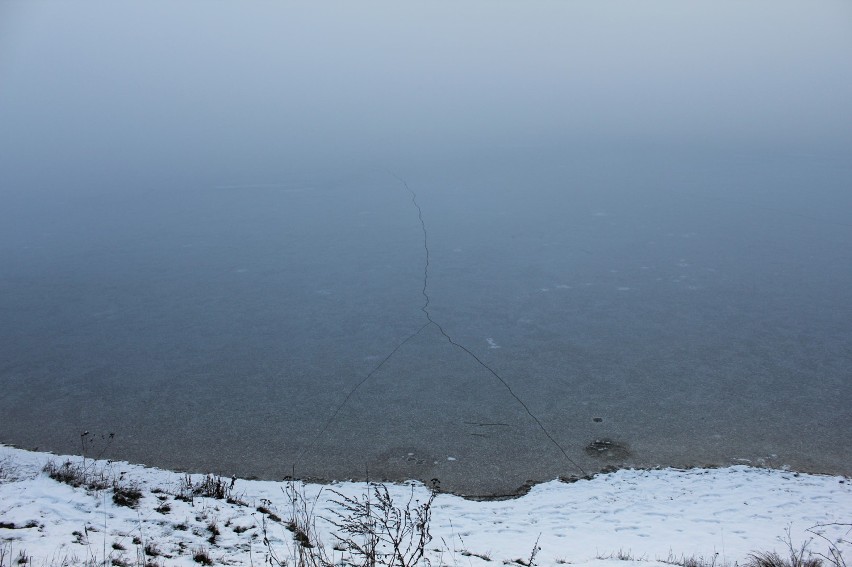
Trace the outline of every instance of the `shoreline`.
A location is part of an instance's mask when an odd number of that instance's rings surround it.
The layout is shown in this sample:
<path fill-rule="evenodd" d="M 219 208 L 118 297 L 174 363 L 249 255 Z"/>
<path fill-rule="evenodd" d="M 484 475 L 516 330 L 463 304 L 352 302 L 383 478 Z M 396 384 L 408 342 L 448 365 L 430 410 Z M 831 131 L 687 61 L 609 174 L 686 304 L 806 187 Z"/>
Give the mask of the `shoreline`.
<path fill-rule="evenodd" d="M 553 481 L 572 483 L 622 471 L 651 471 L 668 470 L 685 472 L 697 470 L 712 470 L 742 467 L 816 476 L 852 478 L 852 472 L 828 470 L 823 470 L 817 467 L 796 467 L 785 463 L 780 459 L 770 457 L 757 459 L 731 458 L 726 462 L 704 462 L 692 465 L 641 464 L 632 462 L 599 461 L 599 468 L 588 468 L 585 475 L 575 470 L 545 478 L 525 480 L 505 490 L 478 492 L 456 488 L 448 488 L 443 479 L 428 475 L 421 478 L 411 475 L 389 475 L 373 474 L 373 469 L 368 468 L 363 475 L 344 475 L 334 478 L 313 474 L 287 474 L 276 476 L 243 475 L 222 467 L 171 467 L 128 460 L 119 457 L 109 458 L 101 454 L 95 456 L 72 452 L 67 453 L 24 448 L 12 443 L 0 442 L 0 446 L 26 452 L 70 458 L 120 462 L 149 469 L 170 471 L 178 474 L 205 475 L 211 474 L 224 477 L 235 476 L 242 480 L 256 482 L 282 482 L 292 480 L 315 485 L 332 485 L 343 482 L 359 483 L 374 482 L 393 484 L 403 484 L 415 481 L 426 486 L 438 481 L 437 486 L 439 492 L 474 501 L 499 501 L 519 498 L 529 493 L 535 486 Z"/>
<path fill-rule="evenodd" d="M 738 467 L 776 471 L 783 473 L 852 479 L 852 471 L 823 470 L 818 467 L 797 467 L 785 463 L 775 455 L 754 459 L 740 458 L 730 458 L 725 462 L 704 462 L 692 465 L 643 464 L 637 461 L 598 461 L 599 468 L 588 468 L 583 475 L 577 470 L 569 471 L 552 477 L 526 480 L 506 490 L 497 490 L 477 493 L 457 488 L 447 488 L 439 477 L 419 478 L 414 475 L 401 475 L 373 474 L 368 466 L 365 474 L 355 475 L 343 475 L 337 479 L 314 474 L 285 474 L 274 478 L 265 476 L 234 473 L 221 467 L 172 467 L 133 461 L 119 457 L 109 458 L 105 456 L 110 446 L 105 447 L 95 456 L 73 451 L 68 453 L 25 448 L 13 443 L 0 443 L 0 449 L 5 448 L 23 452 L 53 456 L 57 458 L 117 462 L 146 469 L 168 471 L 176 474 L 230 476 L 251 482 L 284 482 L 293 480 L 307 484 L 328 486 L 340 483 L 354 483 L 375 482 L 389 484 L 402 484 L 416 482 L 425 486 L 434 485 L 438 492 L 473 501 L 504 501 L 522 497 L 536 486 L 555 481 L 569 484 L 623 471 L 657 471 L 664 470 L 684 472 L 699 470 L 714 470 Z"/>
<path fill-rule="evenodd" d="M 541 548 L 536 563 L 548 566 L 562 561 L 580 565 L 613 566 L 628 563 L 656 564 L 673 558 L 702 557 L 721 565 L 745 561 L 749 553 L 785 549 L 779 539 L 787 536 L 795 546 L 809 540 L 812 553 L 826 553 L 824 542 L 808 529 L 830 530 L 830 538 L 852 540 L 840 525 L 852 522 L 852 481 L 847 477 L 738 466 L 709 469 L 622 470 L 571 483 L 554 480 L 532 486 L 526 494 L 509 500 L 475 501 L 444 493 L 437 494 L 432 509 L 432 539 L 426 550 L 430 560 L 444 564 L 487 565 L 489 559 L 511 563 L 528 556 L 535 545 Z M 201 495 L 184 502 L 177 497 L 187 478 L 198 484 L 206 477 L 118 462 L 32 452 L 0 445 L 0 462 L 6 478 L 0 479 L 0 544 L 26 550 L 37 565 L 61 557 L 127 559 L 153 541 L 163 564 L 196 565 L 191 553 L 205 549 L 215 564 L 250 564 L 274 550 L 285 555 L 294 551 L 292 536 L 283 523 L 290 508 L 286 491 L 295 486 L 315 510 L 317 535 L 332 543 L 334 527 L 325 521 L 334 512 L 333 493 L 356 499 L 365 493 L 365 483 L 338 482 L 325 485 L 237 479 L 233 480 L 234 503 Z M 47 462 L 61 464 L 66 461 L 104 472 L 109 479 L 140 488 L 141 496 L 136 509 L 114 505 L 105 489 L 92 491 L 56 482 L 41 471 Z M 429 489 L 418 482 L 386 485 L 395 502 L 428 499 Z M 210 541 L 211 521 L 220 533 Z"/>

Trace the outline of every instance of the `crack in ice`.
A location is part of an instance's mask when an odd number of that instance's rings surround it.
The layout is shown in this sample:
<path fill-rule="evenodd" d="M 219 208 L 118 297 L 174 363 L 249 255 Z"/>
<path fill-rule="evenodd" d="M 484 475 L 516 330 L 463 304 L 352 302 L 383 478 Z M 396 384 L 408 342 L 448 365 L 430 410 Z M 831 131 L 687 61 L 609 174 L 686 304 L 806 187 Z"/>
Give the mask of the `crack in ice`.
<path fill-rule="evenodd" d="M 586 476 L 586 471 L 568 455 L 566 450 L 551 434 L 539 419 L 530 409 L 526 403 L 517 395 L 505 379 L 469 349 L 452 338 L 438 322 L 433 319 L 429 309 L 431 299 L 428 293 L 428 282 L 430 262 L 430 251 L 428 245 L 428 235 L 421 208 L 417 201 L 417 196 L 404 179 L 390 172 L 397 180 L 401 182 L 410 194 L 412 202 L 417 210 L 423 234 L 423 244 L 425 252 L 425 261 L 422 293 L 424 297 L 424 304 L 421 309 L 428 321 L 427 325 L 434 325 L 449 343 L 453 346 L 464 352 L 500 382 L 508 392 L 520 405 L 554 446 L 561 452 L 565 459 Z"/>
<path fill-rule="evenodd" d="M 342 402 L 337 407 L 320 431 L 306 447 L 300 451 L 293 465 L 294 473 L 296 464 L 298 464 L 306 453 L 313 449 L 358 389 L 374 375 L 407 343 L 417 336 L 428 326 L 435 326 L 448 343 L 465 353 L 500 382 L 507 391 L 519 404 L 553 445 L 558 449 L 565 459 L 585 476 L 588 476 L 585 470 L 569 456 L 566 450 L 553 436 L 529 407 L 514 391 L 505 379 L 468 348 L 454 340 L 446 331 L 440 323 L 433 319 L 429 309 L 431 299 L 428 292 L 428 286 L 430 262 L 430 251 L 428 245 L 428 234 L 423 216 L 422 209 L 417 201 L 417 196 L 405 180 L 394 173 L 389 171 L 392 176 L 402 183 L 411 196 L 412 203 L 417 210 L 423 236 L 423 245 L 425 256 L 422 292 L 424 300 L 421 310 L 428 321 L 401 342 L 371 370 L 368 374 L 353 387 Z M 505 424 L 485 424 L 475 423 L 479 425 L 507 425 Z M 490 339 L 491 348 L 500 348 L 494 346 Z"/>

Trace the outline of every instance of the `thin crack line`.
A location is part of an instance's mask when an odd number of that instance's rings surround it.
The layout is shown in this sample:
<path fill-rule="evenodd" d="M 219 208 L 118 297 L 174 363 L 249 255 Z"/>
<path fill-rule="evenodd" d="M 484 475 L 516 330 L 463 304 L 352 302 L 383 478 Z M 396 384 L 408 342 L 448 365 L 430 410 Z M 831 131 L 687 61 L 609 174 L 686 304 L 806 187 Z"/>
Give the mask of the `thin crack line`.
<path fill-rule="evenodd" d="M 365 383 L 387 363 L 396 353 L 403 346 L 422 332 L 432 322 L 427 322 L 416 331 L 403 340 L 362 379 L 351 389 L 343 401 L 337 407 L 318 434 L 313 439 L 310 444 L 302 449 L 299 453 L 295 461 L 293 466 L 297 465 L 305 454 L 314 448 L 321 437 L 323 436 L 330 426 L 358 389 Z"/>
<path fill-rule="evenodd" d="M 394 173 L 389 171 L 391 175 L 401 182 L 411 195 L 411 199 L 418 212 L 418 217 L 422 228 L 425 253 L 424 278 L 422 293 L 425 300 L 424 304 L 421 308 L 428 321 L 427 325 L 431 324 L 436 326 L 440 332 L 450 344 L 466 353 L 491 374 L 501 383 L 513 398 L 517 401 L 545 435 L 558 449 L 567 461 L 587 476 L 586 471 L 569 456 L 561 444 L 554 438 L 543 424 L 532 412 L 525 402 L 517 395 L 506 381 L 492 368 L 483 361 L 475 354 L 463 345 L 455 341 L 438 322 L 433 319 L 428 309 L 430 304 L 430 297 L 428 293 L 428 280 L 430 261 L 430 255 L 428 245 L 428 236 L 421 208 L 417 201 L 416 193 L 411 189 L 406 181 Z"/>
<path fill-rule="evenodd" d="M 421 308 L 430 323 L 434 324 L 440 328 L 431 317 L 428 308 L 430 304 L 430 297 L 427 293 L 430 262 L 430 252 L 428 247 L 427 232 L 421 209 L 416 199 L 416 194 L 409 186 L 406 181 L 389 170 L 390 174 L 403 184 L 410 194 L 412 202 L 418 212 L 418 216 L 421 226 L 423 234 L 423 245 L 425 253 L 425 260 L 422 293 L 424 297 L 424 304 Z"/>

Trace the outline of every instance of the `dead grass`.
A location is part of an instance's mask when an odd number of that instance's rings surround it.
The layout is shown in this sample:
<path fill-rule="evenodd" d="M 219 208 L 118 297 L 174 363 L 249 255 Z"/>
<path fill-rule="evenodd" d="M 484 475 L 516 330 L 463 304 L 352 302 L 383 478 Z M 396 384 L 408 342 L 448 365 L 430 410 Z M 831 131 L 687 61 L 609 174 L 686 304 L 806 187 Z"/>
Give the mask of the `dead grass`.
<path fill-rule="evenodd" d="M 74 462 L 70 460 L 64 461 L 61 465 L 52 460 L 47 462 L 42 470 L 52 479 L 76 488 L 83 487 L 89 490 L 96 491 L 107 489 L 111 486 L 112 482 L 109 474 L 105 468 L 95 466 L 95 461 L 91 461 L 87 466 L 84 462 Z"/>

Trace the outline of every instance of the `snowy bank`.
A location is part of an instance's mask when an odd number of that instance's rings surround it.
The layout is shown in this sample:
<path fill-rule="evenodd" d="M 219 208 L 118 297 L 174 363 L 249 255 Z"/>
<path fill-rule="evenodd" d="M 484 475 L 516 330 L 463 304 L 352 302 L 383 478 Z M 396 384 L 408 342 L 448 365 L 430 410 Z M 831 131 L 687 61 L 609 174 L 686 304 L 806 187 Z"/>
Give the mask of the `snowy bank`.
<path fill-rule="evenodd" d="M 743 562 L 751 552 L 776 550 L 785 555 L 787 536 L 795 547 L 810 540 L 810 551 L 827 555 L 830 541 L 851 557 L 852 483 L 846 478 L 738 466 L 718 469 L 669 470 L 624 470 L 572 483 L 553 481 L 535 486 L 528 494 L 514 500 L 477 502 L 439 493 L 431 507 L 431 540 L 426 547 L 426 557 L 434 564 L 475 566 L 528 560 L 536 542 L 540 548 L 534 563 L 541 565 L 565 563 L 603 567 L 623 566 L 630 561 L 652 566 L 659 561 L 696 557 L 718 564 Z M 0 446 L 0 539 L 7 566 L 23 552 L 34 565 L 58 565 L 64 560 L 134 565 L 141 559 L 167 565 L 198 565 L 194 560 L 208 557 L 216 564 L 240 565 L 263 564 L 271 551 L 279 558 L 291 558 L 295 543 L 285 524 L 292 510 L 286 489 L 295 487 L 312 508 L 318 538 L 326 542 L 327 552 L 339 559 L 341 552 L 332 550 L 334 527 L 326 520 L 334 518 L 341 495 L 358 500 L 366 493 L 364 483 L 310 484 L 239 480 L 224 479 L 232 501 L 197 495 L 188 499 L 186 474 L 123 463 L 50 455 Z M 125 487 L 138 487 L 142 495 L 134 509 L 113 503 L 111 488 L 89 490 L 57 482 L 41 471 L 48 461 L 60 466 L 68 460 L 78 470 L 98 473 L 101 477 Z M 388 485 L 396 503 L 403 506 L 412 497 L 421 504 L 429 499 L 429 490 L 421 485 Z M 190 483 L 197 486 L 205 477 L 193 474 Z"/>

